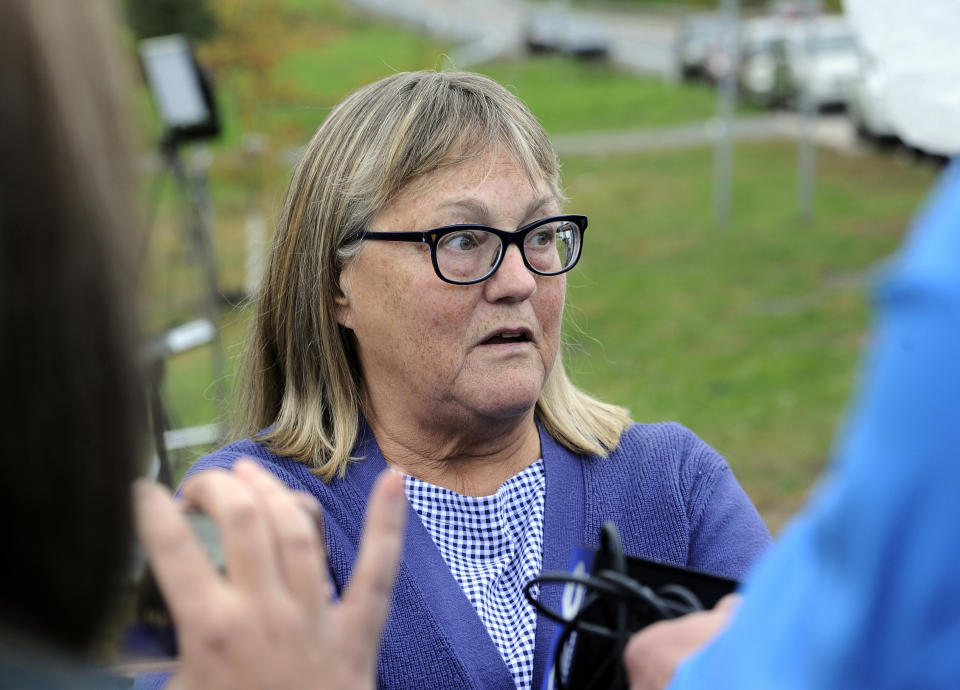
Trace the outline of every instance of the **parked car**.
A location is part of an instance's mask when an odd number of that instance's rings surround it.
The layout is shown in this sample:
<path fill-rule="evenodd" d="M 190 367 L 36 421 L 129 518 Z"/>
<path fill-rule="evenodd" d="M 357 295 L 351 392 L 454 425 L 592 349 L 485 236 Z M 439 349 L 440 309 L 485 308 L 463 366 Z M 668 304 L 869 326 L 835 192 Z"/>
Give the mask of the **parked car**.
<path fill-rule="evenodd" d="M 726 25 L 724 17 L 721 13 L 703 13 L 689 16 L 682 21 L 674 39 L 674 52 L 677 75 L 684 79 L 693 79 L 706 76 L 706 62 L 711 55 L 721 48 Z"/>
<path fill-rule="evenodd" d="M 600 25 L 592 21 L 581 19 L 575 19 L 571 17 L 561 44 L 561 52 L 582 59 L 605 59 L 609 56 L 610 48 L 610 39 L 605 29 Z"/>
<path fill-rule="evenodd" d="M 791 31 L 785 46 L 786 62 L 794 101 L 799 104 L 806 95 L 816 109 L 836 106 L 846 107 L 860 73 L 860 54 L 855 36 L 842 16 L 823 16 L 809 22 L 799 22 Z"/>
<path fill-rule="evenodd" d="M 761 66 L 771 55 L 782 62 L 783 45 L 790 35 L 791 29 L 795 23 L 792 19 L 772 14 L 740 20 L 737 34 L 738 38 L 737 51 L 739 60 L 736 68 L 738 81 L 741 76 L 741 67 L 745 61 L 749 63 L 758 58 Z M 733 67 L 732 57 L 729 53 L 729 43 L 721 39 L 715 45 L 705 62 L 705 73 L 710 80 L 720 82 Z"/>
<path fill-rule="evenodd" d="M 610 49 L 610 39 L 603 27 L 567 11 L 558 9 L 547 9 L 529 14 L 525 22 L 524 33 L 524 41 L 528 51 L 535 54 L 552 53 L 560 53 L 583 59 L 603 59 L 608 57 Z"/>
<path fill-rule="evenodd" d="M 884 143 L 901 142 L 913 151 L 944 159 L 960 154 L 960 137 L 956 123 L 956 115 L 960 107 L 960 84 L 956 77 L 956 68 L 945 62 L 942 67 L 930 67 L 931 62 L 921 62 L 929 57 L 920 52 L 915 59 L 921 61 L 914 65 L 905 64 L 902 58 L 897 65 L 897 71 L 885 60 L 866 53 L 861 57 L 862 71 L 853 91 L 849 106 L 850 117 L 860 136 Z"/>
<path fill-rule="evenodd" d="M 862 138 L 883 142 L 897 139 L 897 133 L 888 111 L 888 107 L 885 97 L 888 81 L 885 69 L 877 58 L 862 50 L 860 54 L 860 71 L 851 92 L 848 104 L 848 113 L 858 135 Z"/>
<path fill-rule="evenodd" d="M 560 39 L 564 32 L 567 20 L 563 11 L 550 9 L 531 13 L 526 17 L 524 29 L 524 41 L 528 51 L 535 54 L 558 52 L 560 48 Z"/>
<path fill-rule="evenodd" d="M 745 100 L 767 107 L 786 105 L 792 100 L 794 86 L 789 73 L 786 47 L 794 22 L 779 15 L 775 17 L 761 17 L 743 22 L 740 34 L 740 59 L 737 77 L 741 97 Z"/>

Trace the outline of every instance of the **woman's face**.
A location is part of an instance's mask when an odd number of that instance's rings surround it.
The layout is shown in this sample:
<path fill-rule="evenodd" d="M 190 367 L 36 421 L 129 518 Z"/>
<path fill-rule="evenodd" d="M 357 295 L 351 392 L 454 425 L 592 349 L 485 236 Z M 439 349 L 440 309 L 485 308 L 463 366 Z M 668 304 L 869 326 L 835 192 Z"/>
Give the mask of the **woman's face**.
<path fill-rule="evenodd" d="M 345 267 L 341 276 L 342 296 L 338 297 L 338 322 L 354 332 L 363 375 L 375 417 L 403 420 L 417 428 L 519 418 L 531 412 L 557 357 L 565 290 L 565 276 L 538 276 L 525 268 L 517 246 L 510 245 L 498 270 L 486 280 L 473 286 L 444 283 L 433 270 L 429 246 L 419 243 L 368 241 L 358 256 Z M 426 175 L 407 186 L 374 218 L 369 229 L 379 231 L 426 230 L 444 225 L 470 223 L 511 230 L 560 211 L 547 182 L 539 177 L 533 185 L 512 154 L 495 146 L 479 157 Z"/>

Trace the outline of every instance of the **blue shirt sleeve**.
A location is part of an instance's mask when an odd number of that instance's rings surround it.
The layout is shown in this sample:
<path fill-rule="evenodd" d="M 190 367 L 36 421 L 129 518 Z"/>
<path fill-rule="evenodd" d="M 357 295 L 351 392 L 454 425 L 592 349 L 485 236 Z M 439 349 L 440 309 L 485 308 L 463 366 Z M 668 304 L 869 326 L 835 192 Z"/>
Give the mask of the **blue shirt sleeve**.
<path fill-rule="evenodd" d="M 787 529 L 780 544 L 763 558 L 744 584 L 745 600 L 729 629 L 679 667 L 670 689 L 717 688 L 960 688 L 960 160 L 952 162 L 901 251 L 889 265 L 877 287 L 878 315 L 860 394 L 836 448 L 834 464 L 812 504 Z"/>

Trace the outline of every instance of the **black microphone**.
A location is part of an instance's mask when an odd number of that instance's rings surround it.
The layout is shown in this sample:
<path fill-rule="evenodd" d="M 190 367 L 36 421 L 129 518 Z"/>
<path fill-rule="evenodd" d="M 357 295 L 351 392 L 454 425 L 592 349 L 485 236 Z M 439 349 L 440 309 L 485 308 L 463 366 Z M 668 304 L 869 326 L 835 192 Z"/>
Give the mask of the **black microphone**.
<path fill-rule="evenodd" d="M 547 572 L 527 583 L 523 591 L 529 602 L 542 614 L 560 624 L 554 636 L 548 669 L 541 690 L 627 689 L 627 679 L 622 660 L 624 649 L 631 634 L 652 623 L 681 616 L 691 612 L 713 608 L 719 600 L 738 589 L 738 581 L 690 569 L 624 554 L 618 530 L 611 521 L 602 527 L 599 549 L 578 546 L 572 554 L 570 572 Z M 532 587 L 564 583 L 560 612 L 549 608 L 532 595 Z"/>

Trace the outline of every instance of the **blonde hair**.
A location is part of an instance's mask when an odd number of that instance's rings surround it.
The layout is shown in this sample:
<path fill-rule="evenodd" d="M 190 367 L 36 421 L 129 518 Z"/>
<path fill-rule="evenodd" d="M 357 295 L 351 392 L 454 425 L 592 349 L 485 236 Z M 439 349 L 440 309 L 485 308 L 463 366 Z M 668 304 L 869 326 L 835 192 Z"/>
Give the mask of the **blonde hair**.
<path fill-rule="evenodd" d="M 261 286 L 252 333 L 244 352 L 238 384 L 238 412 L 233 433 L 238 438 L 254 436 L 275 453 L 305 463 L 326 481 L 344 473 L 360 427 L 363 408 L 361 372 L 349 333 L 337 323 L 334 299 L 339 292 L 339 272 L 359 251 L 358 235 L 395 194 L 418 177 L 483 153 L 490 145 L 503 145 L 515 155 L 531 180 L 541 176 L 560 200 L 559 167 L 553 147 L 538 121 L 517 97 L 491 79 L 472 73 L 423 71 L 396 74 L 357 90 L 340 103 L 318 128 L 294 172 L 281 213 L 265 275 Z M 536 414 L 549 435 L 576 453 L 606 455 L 631 421 L 625 409 L 590 398 L 571 383 L 558 359 L 536 405 Z"/>

